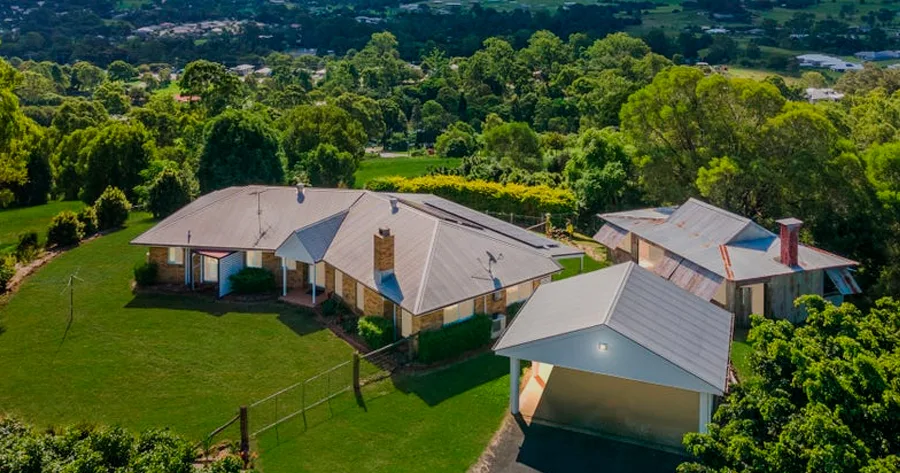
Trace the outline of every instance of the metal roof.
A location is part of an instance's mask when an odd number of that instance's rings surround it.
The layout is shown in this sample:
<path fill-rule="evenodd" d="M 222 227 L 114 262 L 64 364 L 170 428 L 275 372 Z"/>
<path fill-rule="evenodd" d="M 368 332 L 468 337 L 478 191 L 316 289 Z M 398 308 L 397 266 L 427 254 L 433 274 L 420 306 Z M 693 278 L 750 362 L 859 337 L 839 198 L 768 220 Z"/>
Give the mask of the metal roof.
<path fill-rule="evenodd" d="M 494 347 L 495 352 L 567 335 L 600 326 L 608 327 L 646 349 L 714 387 L 724 391 L 730 350 L 733 315 L 726 311 L 662 279 L 633 263 L 624 263 L 619 265 L 540 286 L 522 308 L 512 323 Z"/>
<path fill-rule="evenodd" d="M 324 261 L 385 296 L 413 314 L 425 313 L 506 287 L 558 272 L 562 268 L 552 259 L 564 254 L 575 256 L 583 254 L 581 250 L 564 246 L 553 240 L 516 228 L 534 238 L 529 240 L 505 227 L 497 229 L 496 223 L 509 224 L 431 195 L 417 194 L 408 201 L 407 194 L 386 194 L 367 191 L 309 188 L 300 193 L 293 187 L 248 186 L 217 191 L 199 198 L 132 241 L 137 245 L 236 250 L 277 250 L 276 254 L 306 262 Z M 382 280 L 374 271 L 374 235 L 380 228 L 389 228 L 395 236 L 394 274 Z M 425 201 L 439 204 L 444 210 L 423 206 Z M 257 198 L 261 213 L 257 215 Z M 533 245 L 540 239 L 541 247 Z"/>
<path fill-rule="evenodd" d="M 604 214 L 598 216 L 608 222 L 594 238 L 605 245 L 613 240 L 609 237 L 623 231 L 633 233 L 645 240 L 703 268 L 723 278 L 736 281 L 756 279 L 792 273 L 798 270 L 780 263 L 780 240 L 778 236 L 748 219 L 692 198 L 672 212 L 667 209 L 644 209 L 633 211 Z M 815 270 L 858 265 L 854 261 L 826 252 L 817 248 L 798 245 L 799 267 L 803 270 Z M 792 224 L 800 221 L 795 219 L 784 219 Z M 604 228 L 608 225 L 614 228 Z"/>

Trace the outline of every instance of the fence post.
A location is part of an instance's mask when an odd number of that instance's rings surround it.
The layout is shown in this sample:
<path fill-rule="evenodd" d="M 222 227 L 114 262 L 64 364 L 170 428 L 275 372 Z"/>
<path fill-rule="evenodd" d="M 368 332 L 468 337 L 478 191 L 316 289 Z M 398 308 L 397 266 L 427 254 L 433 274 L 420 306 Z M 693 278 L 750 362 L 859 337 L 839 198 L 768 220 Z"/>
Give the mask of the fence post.
<path fill-rule="evenodd" d="M 241 434 L 240 447 L 241 455 L 245 463 L 249 460 L 250 441 L 249 438 L 249 427 L 248 406 L 240 406 L 240 426 Z"/>
<path fill-rule="evenodd" d="M 360 356 L 358 351 L 355 351 L 352 356 L 352 365 L 353 387 L 355 395 L 358 397 L 361 395 L 360 378 Z"/>

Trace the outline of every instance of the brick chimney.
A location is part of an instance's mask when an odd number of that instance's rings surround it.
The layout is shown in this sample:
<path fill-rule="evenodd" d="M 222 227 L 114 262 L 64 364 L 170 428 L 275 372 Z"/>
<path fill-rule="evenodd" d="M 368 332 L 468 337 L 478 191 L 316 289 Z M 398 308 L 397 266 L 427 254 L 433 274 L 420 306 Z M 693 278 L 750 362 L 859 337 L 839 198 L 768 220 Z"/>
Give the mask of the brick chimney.
<path fill-rule="evenodd" d="M 376 280 L 392 274 L 394 270 L 394 237 L 389 228 L 379 228 L 377 232 L 374 236 L 374 268 L 376 275 Z"/>
<path fill-rule="evenodd" d="M 799 232 L 803 222 L 795 218 L 787 218 L 775 221 L 780 225 L 780 262 L 791 267 L 797 266 L 799 262 L 798 255 Z"/>

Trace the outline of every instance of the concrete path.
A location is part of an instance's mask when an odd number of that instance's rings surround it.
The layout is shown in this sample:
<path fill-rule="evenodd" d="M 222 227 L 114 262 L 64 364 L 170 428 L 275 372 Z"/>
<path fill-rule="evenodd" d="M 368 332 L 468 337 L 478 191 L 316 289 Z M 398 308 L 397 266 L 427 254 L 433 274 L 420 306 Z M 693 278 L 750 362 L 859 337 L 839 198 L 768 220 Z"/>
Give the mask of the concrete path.
<path fill-rule="evenodd" d="M 470 473 L 554 473 L 558 472 L 575 473 L 579 472 L 610 473 L 640 472 L 645 473 L 671 473 L 685 459 L 677 455 L 621 442 L 536 424 L 526 425 L 524 421 L 508 416 L 489 446 L 475 465 L 470 469 Z"/>

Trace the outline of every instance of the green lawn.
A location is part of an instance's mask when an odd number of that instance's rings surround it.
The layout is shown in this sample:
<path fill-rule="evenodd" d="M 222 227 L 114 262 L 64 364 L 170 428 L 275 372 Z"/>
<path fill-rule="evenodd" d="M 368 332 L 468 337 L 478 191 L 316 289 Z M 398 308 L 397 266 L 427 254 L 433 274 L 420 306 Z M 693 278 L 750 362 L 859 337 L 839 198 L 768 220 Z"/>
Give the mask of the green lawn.
<path fill-rule="evenodd" d="M 747 329 L 735 328 L 734 339 L 732 342 L 731 359 L 733 364 L 739 378 L 744 379 L 752 373 L 749 365 L 749 358 L 752 348 L 747 341 Z"/>
<path fill-rule="evenodd" d="M 81 422 L 120 425 L 132 429 L 168 427 L 197 441 L 234 414 L 239 407 L 349 359 L 351 348 L 305 315 L 278 304 L 238 305 L 187 296 L 135 296 L 130 289 L 132 265 L 142 260 L 146 249 L 128 246 L 128 241 L 153 224 L 146 213 L 133 214 L 126 229 L 96 239 L 59 257 L 31 277 L 0 312 L 0 413 L 14 414 L 40 428 Z M 405 471 L 460 472 L 476 461 L 505 415 L 508 392 L 508 361 L 504 358 L 485 355 L 432 374 L 384 380 L 364 388 L 364 407 L 359 406 L 351 396 L 340 397 L 308 413 L 306 428 L 299 417 L 261 435 L 254 444 L 260 453 L 258 464 L 268 472 L 295 471 Z M 69 323 L 66 279 L 76 271 L 83 281 L 76 282 L 74 319 Z M 217 439 L 237 437 L 236 424 Z M 251 426 L 259 428 L 259 421 L 251 408 Z"/>
<path fill-rule="evenodd" d="M 578 258 L 571 258 L 562 260 L 558 262 L 564 267 L 563 271 L 557 274 L 552 277 L 553 281 L 569 278 L 584 272 L 585 273 L 594 271 L 609 266 L 609 262 L 596 260 L 586 254 L 584 257 L 583 272 L 581 269 L 581 260 Z"/>
<path fill-rule="evenodd" d="M 361 162 L 355 174 L 355 187 L 360 188 L 365 186 L 366 182 L 377 177 L 391 176 L 414 177 L 424 175 L 429 169 L 443 166 L 452 168 L 460 165 L 461 160 L 456 158 L 410 157 L 406 158 L 378 158 L 368 159 Z"/>
<path fill-rule="evenodd" d="M 47 228 L 52 217 L 64 210 L 78 211 L 85 205 L 79 201 L 63 201 L 59 202 L 52 202 L 45 205 L 6 210 L 0 211 L 0 255 L 12 251 L 17 243 L 19 235 L 24 232 L 33 231 L 37 232 L 41 241 L 45 241 Z"/>

